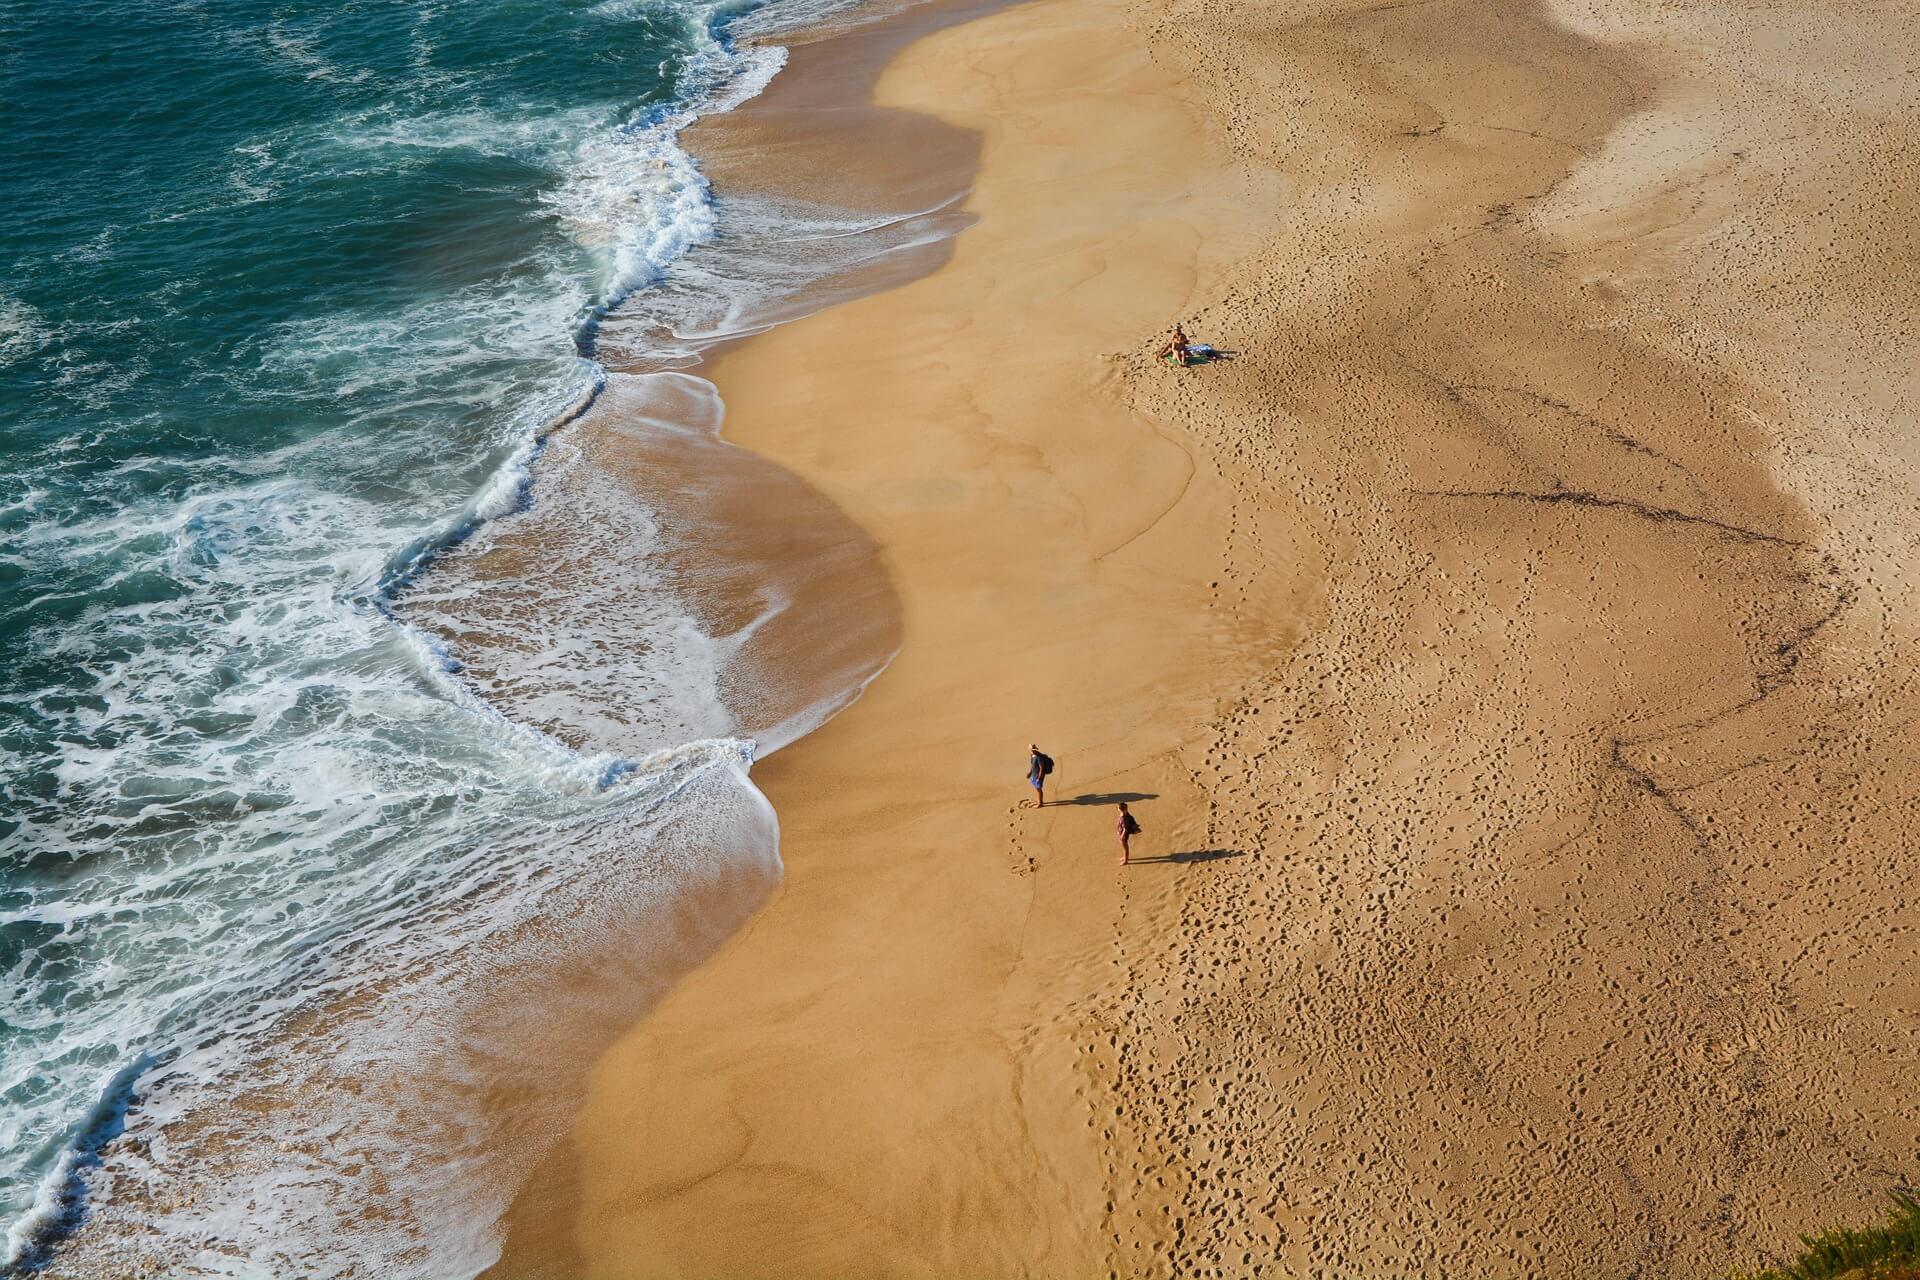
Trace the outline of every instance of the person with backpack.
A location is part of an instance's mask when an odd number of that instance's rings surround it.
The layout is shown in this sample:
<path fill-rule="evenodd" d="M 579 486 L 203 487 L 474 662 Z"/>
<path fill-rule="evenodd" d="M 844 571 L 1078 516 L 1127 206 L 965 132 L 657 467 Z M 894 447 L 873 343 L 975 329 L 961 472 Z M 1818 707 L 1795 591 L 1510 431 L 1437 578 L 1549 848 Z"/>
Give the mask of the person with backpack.
<path fill-rule="evenodd" d="M 1054 761 L 1034 744 L 1030 744 L 1030 758 L 1028 780 L 1036 793 L 1035 807 L 1045 807 L 1044 790 L 1046 779 L 1054 769 Z"/>
<path fill-rule="evenodd" d="M 1128 865 L 1130 861 L 1130 851 L 1129 844 L 1131 836 L 1140 832 L 1140 825 L 1130 812 L 1125 801 L 1118 804 L 1118 815 L 1116 825 L 1117 833 L 1122 852 L 1121 865 Z"/>

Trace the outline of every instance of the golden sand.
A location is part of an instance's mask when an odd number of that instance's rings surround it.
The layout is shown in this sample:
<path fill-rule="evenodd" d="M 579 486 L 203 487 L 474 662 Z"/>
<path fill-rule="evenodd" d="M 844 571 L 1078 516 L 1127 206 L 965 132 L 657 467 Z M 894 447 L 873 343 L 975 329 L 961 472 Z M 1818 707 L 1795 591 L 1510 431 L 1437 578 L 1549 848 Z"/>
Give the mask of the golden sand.
<path fill-rule="evenodd" d="M 605 1058 L 554 1175 L 570 1203 L 541 1212 L 594 1276 L 1700 1275 L 1759 1260 L 1817 1224 L 1861 1217 L 1920 1166 L 1920 913 L 1912 905 L 1915 512 L 1916 16 L 1890 5 L 1686 7 L 1630 0 L 1530 4 L 1047 0 L 926 35 L 889 63 L 874 96 L 979 161 L 967 229 L 934 273 L 753 338 L 708 368 L 727 404 L 726 436 L 817 486 L 875 539 L 903 604 L 901 655 L 855 707 L 755 771 L 783 818 L 786 881 L 771 905 Z M 1173 318 L 1237 358 L 1180 372 L 1150 358 Z M 1056 808 L 1022 809 L 1027 742 L 1057 757 Z M 1140 865 L 1116 866 L 1113 798 L 1135 797 Z M 530 1274 L 535 1226 L 520 1214 L 502 1274 Z"/>

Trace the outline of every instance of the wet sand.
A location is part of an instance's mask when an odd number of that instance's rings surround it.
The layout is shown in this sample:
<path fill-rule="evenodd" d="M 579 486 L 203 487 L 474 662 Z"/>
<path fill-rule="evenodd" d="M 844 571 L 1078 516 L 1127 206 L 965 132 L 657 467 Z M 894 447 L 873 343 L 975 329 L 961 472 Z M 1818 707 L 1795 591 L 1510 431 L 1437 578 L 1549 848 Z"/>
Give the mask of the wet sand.
<path fill-rule="evenodd" d="M 755 770 L 782 817 L 786 880 L 771 904 L 605 1057 L 539 1204 L 515 1216 L 501 1275 L 533 1274 L 542 1257 L 589 1276 L 1705 1274 L 1759 1261 L 1817 1224 L 1864 1217 L 1920 1163 L 1920 913 L 1911 905 L 1914 540 L 1915 17 L 1887 7 L 1670 11 L 1642 3 L 1232 6 L 1053 0 L 928 34 L 889 62 L 874 96 L 979 139 L 968 229 L 936 272 L 744 341 L 706 368 L 726 401 L 726 437 L 808 482 L 872 536 L 901 601 L 901 653 L 859 703 Z M 1173 317 L 1235 358 L 1180 372 L 1150 358 Z M 1055 807 L 1022 809 L 1027 741 L 1056 756 Z M 1113 799 L 1130 797 L 1146 829 L 1123 871 L 1112 834 Z M 887 140 L 855 147 L 884 176 Z"/>

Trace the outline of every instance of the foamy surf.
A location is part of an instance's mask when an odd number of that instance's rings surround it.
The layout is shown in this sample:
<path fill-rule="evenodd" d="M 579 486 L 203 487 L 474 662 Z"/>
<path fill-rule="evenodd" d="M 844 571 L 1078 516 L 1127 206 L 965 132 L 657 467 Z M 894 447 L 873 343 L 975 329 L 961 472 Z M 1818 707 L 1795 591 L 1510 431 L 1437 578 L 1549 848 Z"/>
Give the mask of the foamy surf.
<path fill-rule="evenodd" d="M 28 388 L 51 441 L 0 487 L 1 564 L 25 586 L 4 615 L 21 654 L 0 702 L 44 741 L 0 741 L 9 868 L 0 888 L 0 965 L 13 973 L 0 1075 L 4 1266 L 115 1274 L 157 1263 L 175 1275 L 447 1276 L 483 1270 L 497 1251 L 496 1217 L 564 1121 L 570 1071 L 736 926 L 778 878 L 777 823 L 748 776 L 752 757 L 810 729 L 859 692 L 893 650 L 886 600 L 826 644 L 798 623 L 827 596 L 854 605 L 873 584 L 865 538 L 788 477 L 727 447 L 710 385 L 682 374 L 609 374 L 594 358 L 604 330 L 618 330 L 623 360 L 683 364 L 709 342 L 793 317 L 819 279 L 952 232 L 951 211 L 882 219 L 754 200 L 718 204 L 677 137 L 697 116 L 748 101 L 781 69 L 782 50 L 730 47 L 716 7 L 613 3 L 589 11 L 594 24 L 649 23 L 671 51 L 673 94 L 621 112 L 506 95 L 483 103 L 435 58 L 475 36 L 429 5 L 411 17 L 403 62 L 370 72 L 321 12 L 230 48 L 261 65 L 191 89 L 277 92 L 283 75 L 353 99 L 334 114 L 261 125 L 208 160 L 213 184 L 100 230 L 78 206 L 71 238 L 38 258 L 89 282 L 88 324 L 0 278 L 0 354 L 41 379 Z M 112 295 L 148 261 L 223 245 L 212 281 L 239 272 L 259 218 L 317 201 L 274 245 L 281 279 L 323 279 L 342 250 L 327 238 L 358 206 L 326 203 L 330 184 L 360 180 L 400 218 L 443 217 L 438 175 L 474 171 L 480 209 L 427 236 L 398 277 L 341 270 L 333 296 L 249 294 L 242 328 L 212 334 L 215 293 L 182 299 L 200 278 L 180 267 L 123 302 Z M 558 427 L 618 419 L 638 456 L 703 477 L 684 502 L 662 503 Z M 751 512 L 786 505 L 819 527 L 778 567 L 758 549 Z M 533 546 L 517 597 L 487 571 Z M 528 216 L 556 235 L 520 236 Z M 185 422 L 206 436 L 176 449 Z"/>
<path fill-rule="evenodd" d="M 407 516 L 363 484 L 324 492 L 299 478 L 335 447 L 322 436 L 231 467 L 226 484 L 158 458 L 144 466 L 191 482 L 187 497 L 101 504 L 38 520 L 37 484 L 6 505 L 22 563 L 96 567 L 103 601 L 41 633 L 44 648 L 94 652 L 85 688 L 37 694 L 68 733 L 52 760 L 3 757 L 17 779 L 45 778 L 50 803 L 18 805 L 8 845 L 21 861 L 0 910 L 20 986 L 9 1003 L 1 1145 L 19 1157 L 0 1189 L 10 1207 L 4 1266 L 37 1266 L 84 1217 L 96 1226 L 72 1250 L 108 1262 L 181 1257 L 175 1231 L 224 1235 L 220 1259 L 200 1258 L 190 1269 L 237 1274 L 337 1238 L 352 1222 L 252 1212 L 213 1222 L 175 1207 L 183 1195 L 203 1206 L 264 1175 L 260 1154 L 303 1143 L 290 1103 L 258 1134 L 216 1117 L 295 1074 L 310 1009 L 379 986 L 385 1008 L 409 982 L 449 1009 L 446 964 L 514 956 L 503 935 L 533 936 L 543 902 L 574 923 L 569 946 L 642 930 L 697 900 L 715 875 L 767 882 L 776 863 L 771 818 L 746 776 L 751 747 L 732 740 L 707 675 L 685 694 L 691 713 L 652 722 L 630 715 L 629 755 L 576 751 L 509 717 L 457 679 L 444 640 L 392 618 L 386 597 L 444 550 L 523 504 L 539 436 L 590 405 L 602 374 L 578 356 L 608 289 L 631 289 L 711 231 L 703 183 L 671 138 L 703 105 L 682 100 L 650 126 L 626 120 L 595 145 L 586 111 L 545 118 L 537 128 L 485 116 L 339 141 L 338 152 L 408 166 L 421 148 L 520 153 L 555 169 L 572 200 L 601 210 L 585 254 L 597 276 L 546 248 L 527 260 L 536 285 L 505 292 L 483 281 L 397 309 L 371 304 L 266 326 L 258 337 L 261 377 L 322 390 L 351 421 L 377 431 L 393 404 L 429 407 L 468 381 L 524 403 L 504 416 L 496 458 L 440 532 L 389 545 Z M 701 10 L 690 9 L 699 96 L 740 92 Z M 50 328 L 31 304 L 7 299 L 7 355 L 25 357 L 46 344 Z M 398 1054 L 421 1018 L 387 1022 L 365 1013 L 341 1023 L 341 1044 L 390 1041 Z M 697 649 L 695 629 L 662 603 L 659 627 Z M 89 1017 L 67 1014 L 75 973 L 86 973 Z M 677 202 L 641 180 L 662 167 L 677 175 Z M 319 1160 L 301 1175 L 323 1186 L 341 1170 Z M 357 1250 L 367 1267 L 389 1255 L 390 1241 Z M 591 894 L 595 910 L 552 906 L 569 894 Z M 40 614 L 61 622 L 58 598 L 41 597 Z M 239 148 L 257 171 L 265 143 Z M 255 1151 L 237 1166 L 211 1152 Z M 125 1117 L 133 1131 L 104 1153 Z M 756 53 L 741 68 L 778 66 Z M 94 398 L 120 385 L 100 377 Z"/>
<path fill-rule="evenodd" d="M 30 1207 L 9 1226 L 5 1239 L 4 1263 L 9 1267 L 36 1269 L 49 1260 L 51 1248 L 74 1224 L 84 1208 L 82 1173 L 99 1164 L 101 1148 L 124 1131 L 126 1111 L 138 1080 L 153 1064 L 151 1057 L 142 1053 L 117 1071 L 101 1086 L 96 1104 L 61 1142 L 56 1156 L 40 1183 Z"/>

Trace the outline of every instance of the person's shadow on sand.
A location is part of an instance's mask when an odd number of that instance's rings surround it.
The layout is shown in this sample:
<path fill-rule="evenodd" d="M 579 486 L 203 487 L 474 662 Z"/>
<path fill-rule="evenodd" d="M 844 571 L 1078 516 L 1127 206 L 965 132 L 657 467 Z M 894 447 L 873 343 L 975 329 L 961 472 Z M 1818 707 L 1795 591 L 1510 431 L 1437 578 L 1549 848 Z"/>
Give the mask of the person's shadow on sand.
<path fill-rule="evenodd" d="M 1070 799 L 1054 801 L 1049 807 L 1064 805 L 1079 805 L 1083 806 L 1114 805 L 1121 803 L 1135 803 L 1157 799 L 1157 793 L 1125 792 L 1113 792 L 1109 793 L 1086 793 Z"/>
<path fill-rule="evenodd" d="M 1154 863 L 1168 863 L 1189 864 L 1245 856 L 1245 850 L 1217 849 L 1180 852 L 1163 855 L 1131 858 L 1128 865 L 1140 865 Z"/>

